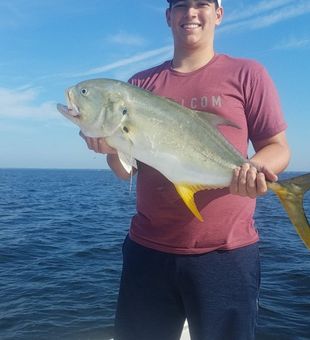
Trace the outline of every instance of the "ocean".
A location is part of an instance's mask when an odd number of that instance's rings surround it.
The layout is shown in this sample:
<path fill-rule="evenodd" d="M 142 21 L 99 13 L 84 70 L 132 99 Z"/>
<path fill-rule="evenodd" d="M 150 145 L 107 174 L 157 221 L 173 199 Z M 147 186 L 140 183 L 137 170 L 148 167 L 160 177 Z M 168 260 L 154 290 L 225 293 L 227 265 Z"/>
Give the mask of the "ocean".
<path fill-rule="evenodd" d="M 130 188 L 129 183 L 120 181 L 108 170 L 50 170 L 28 169 L 0 169 L 0 340 L 47 340 L 51 339 L 74 340 L 102 340 L 111 338 L 121 266 L 121 246 L 130 224 L 130 220 L 135 211 L 135 190 Z M 261 239 L 262 280 L 259 304 L 260 308 L 257 335 L 257 340 L 301 340 L 310 339 L 310 273 L 309 252 L 297 235 L 275 195 L 269 193 L 257 201 L 256 220 Z M 305 212 L 310 216 L 310 196 L 308 191 L 305 198 Z M 302 173 L 284 173 L 287 178 Z"/>

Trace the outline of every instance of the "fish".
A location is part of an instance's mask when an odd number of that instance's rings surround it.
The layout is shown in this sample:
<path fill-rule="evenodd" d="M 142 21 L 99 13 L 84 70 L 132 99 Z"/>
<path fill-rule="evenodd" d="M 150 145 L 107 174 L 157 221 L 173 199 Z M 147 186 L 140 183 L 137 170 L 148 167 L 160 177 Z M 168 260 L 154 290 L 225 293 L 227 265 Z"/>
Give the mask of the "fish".
<path fill-rule="evenodd" d="M 216 114 L 189 109 L 170 99 L 155 95 L 151 92 L 122 81 L 104 78 L 85 80 L 65 90 L 67 105 L 57 104 L 57 110 L 72 122 L 77 125 L 85 136 L 97 138 L 105 138 L 108 145 L 117 150 L 120 161 L 128 173 L 132 173 L 133 168 L 137 168 L 137 160 L 154 168 L 174 184 L 176 191 L 193 214 L 201 221 L 204 221 L 195 203 L 195 193 L 201 190 L 206 190 L 229 187 L 233 176 L 234 169 L 249 161 L 219 132 L 218 126 L 223 125 L 238 128 L 235 124 Z M 303 206 L 304 193 L 310 189 L 310 173 L 283 181 L 267 182 L 267 187 L 278 196 L 298 234 L 309 250 L 310 248 L 310 227 Z"/>

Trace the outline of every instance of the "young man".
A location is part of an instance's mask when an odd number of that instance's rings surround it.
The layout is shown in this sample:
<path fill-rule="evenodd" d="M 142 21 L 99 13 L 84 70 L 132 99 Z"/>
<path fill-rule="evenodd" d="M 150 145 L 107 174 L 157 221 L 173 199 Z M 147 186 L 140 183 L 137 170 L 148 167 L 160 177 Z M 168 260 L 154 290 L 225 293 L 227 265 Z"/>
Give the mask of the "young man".
<path fill-rule="evenodd" d="M 116 340 L 177 340 L 180 336 L 185 318 L 187 318 L 192 340 L 244 340 L 254 339 L 260 276 L 258 245 L 258 238 L 253 219 L 255 197 L 266 192 L 266 180 L 275 181 L 278 174 L 288 165 L 289 151 L 285 135 L 286 124 L 283 119 L 277 94 L 273 84 L 265 69 L 256 62 L 215 53 L 213 44 L 215 28 L 221 23 L 223 16 L 221 1 L 211 0 L 170 0 L 166 15 L 174 40 L 174 55 L 172 60 L 137 74 L 130 79 L 130 83 L 149 90 L 158 95 L 170 98 L 190 108 L 215 113 L 235 123 L 241 128 L 220 127 L 221 132 L 243 155 L 247 155 L 248 144 L 250 139 L 256 152 L 251 160 L 255 167 L 247 163 L 235 170 L 230 189 L 202 191 L 196 194 L 196 201 L 204 218 L 203 224 L 192 218 L 170 182 L 155 170 L 142 163 L 138 163 L 137 194 L 137 214 L 133 217 L 129 235 L 125 241 L 123 251 L 124 259 L 122 277 L 115 323 Z M 109 166 L 120 178 L 129 178 L 113 149 L 108 146 L 103 139 L 85 138 L 89 148 L 97 152 L 106 153 Z"/>

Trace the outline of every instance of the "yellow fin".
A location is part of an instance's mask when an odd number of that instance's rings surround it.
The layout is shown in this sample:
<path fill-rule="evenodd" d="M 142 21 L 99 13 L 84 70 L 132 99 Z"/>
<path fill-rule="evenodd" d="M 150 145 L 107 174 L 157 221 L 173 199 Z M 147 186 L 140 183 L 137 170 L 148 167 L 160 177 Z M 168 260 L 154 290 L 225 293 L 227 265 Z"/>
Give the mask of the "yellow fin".
<path fill-rule="evenodd" d="M 203 220 L 202 216 L 198 210 L 194 200 L 194 194 L 199 191 L 202 190 L 207 189 L 207 187 L 202 185 L 195 185 L 183 183 L 181 185 L 180 183 L 176 184 L 174 182 L 174 185 L 178 193 L 179 194 L 186 205 L 198 220 L 202 222 Z"/>

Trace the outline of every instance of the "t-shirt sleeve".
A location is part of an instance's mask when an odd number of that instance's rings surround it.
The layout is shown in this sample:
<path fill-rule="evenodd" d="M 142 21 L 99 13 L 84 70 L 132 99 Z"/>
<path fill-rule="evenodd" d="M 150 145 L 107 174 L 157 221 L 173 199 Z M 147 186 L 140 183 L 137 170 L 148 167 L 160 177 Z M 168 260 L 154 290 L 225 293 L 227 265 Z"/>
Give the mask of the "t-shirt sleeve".
<path fill-rule="evenodd" d="M 252 142 L 261 140 L 272 137 L 277 134 L 285 130 L 287 127 L 281 107 L 278 93 L 271 78 L 264 67 L 259 64 L 255 63 L 250 71 L 250 75 L 245 87 L 245 111 L 247 115 L 249 138 Z"/>
<path fill-rule="evenodd" d="M 128 80 L 127 82 L 132 85 L 137 86 L 138 86 L 138 75 L 136 74 L 132 76 L 128 79 Z"/>

